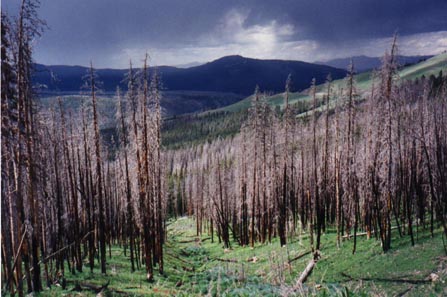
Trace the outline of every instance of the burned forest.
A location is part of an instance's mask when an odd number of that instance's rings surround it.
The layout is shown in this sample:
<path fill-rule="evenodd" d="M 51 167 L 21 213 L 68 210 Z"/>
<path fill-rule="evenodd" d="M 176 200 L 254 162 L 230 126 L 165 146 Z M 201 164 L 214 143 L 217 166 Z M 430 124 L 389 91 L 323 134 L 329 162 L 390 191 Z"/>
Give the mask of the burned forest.
<path fill-rule="evenodd" d="M 282 296 L 363 294 L 397 294 L 408 287 L 395 287 L 397 291 L 387 291 L 386 282 L 408 284 L 429 286 L 437 294 L 445 293 L 446 268 L 447 237 L 447 57 L 445 53 L 433 58 L 441 60 L 441 72 L 434 74 L 422 71 L 413 77 L 404 76 L 409 67 L 399 63 L 400 48 L 398 34 L 394 35 L 381 59 L 381 66 L 367 73 L 357 73 L 355 61 L 351 61 L 343 78 L 333 79 L 330 72 L 323 83 L 314 78 L 302 92 L 293 91 L 295 76 L 288 76 L 280 93 L 272 94 L 253 84 L 253 94 L 244 99 L 246 109 L 235 103 L 232 110 L 219 109 L 181 116 L 168 116 L 164 103 L 163 69 L 151 65 L 151 57 L 146 53 L 137 62 L 131 61 L 114 94 L 104 97 L 101 78 L 91 61 L 83 76 L 76 99 L 58 95 L 43 101 L 41 87 L 35 84 L 34 43 L 47 29 L 47 23 L 38 16 L 39 1 L 23 0 L 16 17 L 2 12 L 1 76 L 1 231 L 2 295 L 25 296 L 32 292 L 57 296 L 76 291 L 91 295 L 108 291 L 114 296 L 189 296 L 193 295 L 226 296 Z M 388 277 L 379 273 L 350 275 L 349 267 L 366 254 L 374 254 L 362 263 L 391 260 L 400 251 L 424 246 L 436 248 L 439 269 L 427 276 L 410 273 Z M 352 259 L 338 275 L 329 273 L 327 285 L 319 265 L 330 271 L 347 259 Z M 383 291 L 368 287 L 362 291 L 355 283 L 384 282 Z"/>

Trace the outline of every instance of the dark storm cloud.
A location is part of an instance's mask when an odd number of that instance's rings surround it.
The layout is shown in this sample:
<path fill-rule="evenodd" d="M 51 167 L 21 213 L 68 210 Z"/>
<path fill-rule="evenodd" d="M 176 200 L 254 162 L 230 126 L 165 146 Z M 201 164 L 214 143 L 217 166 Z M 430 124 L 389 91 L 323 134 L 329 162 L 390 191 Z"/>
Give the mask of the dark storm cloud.
<path fill-rule="evenodd" d="M 416 0 L 366 0 L 262 1 L 256 0 L 234 1 L 190 0 L 154 0 L 150 1 L 136 0 L 41 0 L 40 16 L 47 21 L 50 28 L 43 36 L 36 49 L 36 57 L 39 62 L 55 64 L 87 64 L 91 58 L 101 67 L 125 67 L 127 57 L 135 58 L 148 49 L 157 63 L 174 64 L 205 60 L 228 54 L 240 54 L 263 58 L 293 58 L 309 60 L 359 53 L 368 53 L 368 47 L 376 41 L 380 44 L 397 30 L 402 38 L 421 50 L 446 45 L 447 25 L 447 0 L 422 1 Z M 4 0 L 2 6 L 13 11 L 19 0 Z"/>
<path fill-rule="evenodd" d="M 317 0 L 315 1 L 287 1 L 280 5 L 273 5 L 269 3 L 261 4 L 258 19 L 266 17 L 284 18 L 287 22 L 291 22 L 295 25 L 303 28 L 303 35 L 307 38 L 317 39 L 322 41 L 349 40 L 368 37 L 369 38 L 390 36 L 396 30 L 405 35 L 418 33 L 438 31 L 447 29 L 447 1 L 443 0 L 428 1 L 414 0 L 345 0 L 338 1 L 328 0 Z"/>

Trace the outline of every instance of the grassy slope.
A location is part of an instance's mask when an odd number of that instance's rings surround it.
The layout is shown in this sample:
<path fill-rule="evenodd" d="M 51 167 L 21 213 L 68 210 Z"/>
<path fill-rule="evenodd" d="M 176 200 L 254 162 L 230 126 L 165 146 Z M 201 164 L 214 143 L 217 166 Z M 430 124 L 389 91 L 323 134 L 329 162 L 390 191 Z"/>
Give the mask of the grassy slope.
<path fill-rule="evenodd" d="M 447 53 L 443 53 L 420 63 L 406 67 L 399 72 L 400 78 L 404 80 L 417 78 L 423 75 L 427 77 L 431 75 L 438 75 L 439 71 L 443 70 L 445 72 L 447 69 Z M 360 92 L 366 92 L 371 86 L 371 72 L 365 72 L 357 75 L 356 76 L 357 87 Z M 231 105 L 216 110 L 225 111 L 234 112 L 243 109 L 248 109 L 250 105 L 251 96 Z M 292 104 L 299 100 L 310 100 L 307 90 L 300 92 L 291 94 L 289 100 L 290 104 Z M 266 98 L 268 103 L 273 106 L 283 106 L 283 94 L 276 94 Z M 333 81 L 333 85 L 334 89 L 337 89 L 345 84 L 343 79 Z M 323 85 L 317 86 L 317 91 L 323 91 Z"/>
<path fill-rule="evenodd" d="M 132 296 L 196 296 L 210 293 L 214 296 L 277 296 L 291 288 L 311 257 L 307 255 L 289 265 L 285 264 L 294 257 L 309 250 L 309 243 L 307 234 L 295 235 L 286 247 L 279 247 L 279 243 L 276 239 L 270 244 L 257 244 L 254 249 L 239 246 L 233 242 L 233 249 L 224 250 L 218 242 L 212 243 L 207 234 L 198 239 L 195 235 L 195 225 L 192 219 L 182 217 L 168 226 L 168 239 L 165 249 L 165 276 L 155 275 L 155 282 L 151 284 L 145 282 L 144 268 L 130 274 L 129 258 L 124 256 L 123 249 L 118 247 L 112 249 L 112 259 L 108 259 L 108 275 L 100 275 L 98 266 L 92 275 L 85 265 L 83 273 L 72 275 L 67 272 L 68 289 L 72 289 L 77 282 L 101 285 L 110 280 L 108 295 L 126 294 Z M 437 228 L 433 239 L 427 230 L 419 230 L 416 245 L 412 248 L 408 235 L 400 239 L 397 233 L 393 235 L 392 250 L 386 254 L 382 252 L 379 241 L 359 237 L 356 255 L 352 255 L 352 241 L 346 240 L 339 250 L 335 245 L 335 234 L 330 231 L 322 237 L 322 258 L 317 264 L 306 284 L 305 293 L 311 295 L 334 295 L 345 296 L 346 292 L 356 295 L 397 295 L 407 291 L 408 296 L 447 295 L 447 258 L 444 253 L 442 244 L 441 229 Z M 441 277 L 435 282 L 417 284 L 390 282 L 383 279 L 400 279 L 423 280 L 431 273 L 435 273 Z M 40 296 L 58 296 L 65 294 L 74 296 L 75 292 L 55 287 L 43 292 Z M 353 279 L 364 278 L 382 279 L 373 281 L 352 281 L 341 273 L 351 275 Z M 83 291 L 81 296 L 91 296 L 93 292 Z M 254 257 L 258 258 L 255 264 L 246 260 Z M 236 262 L 223 262 L 215 259 L 226 259 Z"/>
<path fill-rule="evenodd" d="M 447 52 L 442 54 L 435 56 L 421 63 L 404 68 L 400 73 L 400 76 L 404 79 L 414 79 L 423 75 L 427 77 L 431 75 L 437 76 L 441 69 L 444 73 L 447 69 Z"/>

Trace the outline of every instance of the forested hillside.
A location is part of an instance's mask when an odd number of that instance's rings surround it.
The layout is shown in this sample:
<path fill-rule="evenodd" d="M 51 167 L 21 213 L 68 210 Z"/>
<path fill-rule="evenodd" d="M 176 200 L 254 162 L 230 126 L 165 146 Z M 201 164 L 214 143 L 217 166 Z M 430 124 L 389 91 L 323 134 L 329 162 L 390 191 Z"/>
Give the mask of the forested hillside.
<path fill-rule="evenodd" d="M 289 74 L 280 93 L 272 96 L 261 91 L 272 86 L 256 86 L 256 75 L 269 75 L 253 66 L 253 95 L 235 104 L 204 113 L 164 117 L 161 105 L 163 93 L 159 73 L 150 69 L 147 53 L 137 71 L 131 64 L 125 75 L 125 89 L 116 88 L 116 95 L 100 99 L 98 74 L 91 62 L 82 82 L 82 95 L 73 102 L 68 97 L 40 101 L 32 80 L 34 40 L 42 34 L 46 23 L 37 16 L 38 2 L 23 0 L 16 19 L 2 13 L 2 60 L 1 207 L 2 295 L 24 296 L 30 293 L 46 296 L 81 294 L 85 295 L 188 296 L 194 295 L 233 296 L 278 296 L 376 294 L 445 294 L 447 240 L 447 57 L 445 53 L 413 66 L 403 68 L 397 63 L 398 39 L 396 34 L 377 71 L 356 75 L 355 64 L 349 65 L 345 79 L 332 80 L 341 73 L 325 67 L 325 83 L 312 78 L 307 91 L 292 93 L 292 87 L 300 77 Z"/>

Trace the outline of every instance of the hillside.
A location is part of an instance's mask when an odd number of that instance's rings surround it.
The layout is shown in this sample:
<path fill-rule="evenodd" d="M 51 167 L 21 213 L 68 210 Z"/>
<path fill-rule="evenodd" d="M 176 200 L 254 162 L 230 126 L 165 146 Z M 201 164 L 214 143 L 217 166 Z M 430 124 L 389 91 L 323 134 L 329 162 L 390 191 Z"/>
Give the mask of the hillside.
<path fill-rule="evenodd" d="M 67 274 L 67 288 L 54 287 L 43 292 L 42 296 L 53 296 L 61 294 L 72 294 L 73 290 L 78 291 L 85 296 L 95 296 L 97 290 L 105 284 L 109 284 L 103 293 L 107 296 L 144 296 L 149 292 L 155 296 L 203 296 L 207 294 L 214 296 L 302 296 L 302 292 L 293 288 L 299 275 L 303 271 L 311 257 L 307 244 L 308 234 L 303 232 L 294 237 L 287 246 L 280 248 L 277 238 L 267 244 L 256 244 L 254 248 L 242 247 L 233 241 L 233 248 L 223 250 L 214 233 L 214 243 L 209 233 L 197 236 L 195 232 L 195 221 L 190 218 L 182 217 L 168 223 L 169 236 L 165 251 L 167 262 L 165 275 L 159 277 L 156 283 L 144 283 L 144 270 L 139 270 L 129 274 L 130 266 L 124 247 L 114 246 L 110 252 L 111 256 L 107 266 L 112 272 L 107 276 L 99 274 L 99 269 L 94 269 L 94 276 L 89 272 Z M 447 259 L 443 255 L 441 230 L 437 229 L 433 239 L 425 229 L 418 233 L 419 241 L 412 247 L 407 237 L 396 240 L 394 252 L 383 254 L 379 243 L 373 239 L 359 238 L 359 251 L 354 257 L 351 252 L 353 240 L 345 240 L 341 248 L 337 249 L 334 230 L 329 230 L 323 237 L 322 257 L 304 288 L 305 292 L 312 296 L 365 296 L 373 294 L 379 296 L 408 294 L 404 296 L 441 295 L 446 293 L 444 284 L 447 279 Z M 432 281 L 430 277 L 436 275 L 439 279 Z"/>
<path fill-rule="evenodd" d="M 401 80 L 412 80 L 423 76 L 428 77 L 431 75 L 438 75 L 440 71 L 446 71 L 447 67 L 447 53 L 438 55 L 414 65 L 403 67 L 399 72 L 399 76 Z M 356 75 L 356 87 L 359 92 L 363 92 L 371 87 L 371 72 L 366 72 Z M 243 100 L 218 110 L 221 111 L 227 111 L 231 112 L 246 109 L 250 106 L 251 95 Z M 304 91 L 291 94 L 289 100 L 291 104 L 309 99 L 308 93 L 308 89 L 304 90 Z M 270 105 L 283 107 L 283 94 L 281 93 L 266 97 L 266 100 Z M 344 82 L 344 79 L 337 79 L 333 81 L 334 90 L 341 87 Z M 321 90 L 322 86 L 321 84 L 316 90 Z M 310 86 L 310 80 L 308 84 Z"/>
<path fill-rule="evenodd" d="M 361 55 L 363 56 L 355 56 L 351 58 L 339 58 L 326 61 L 320 61 L 316 62 L 316 63 L 342 69 L 346 69 L 352 60 L 353 61 L 358 72 L 362 72 L 369 71 L 373 69 L 377 69 L 381 64 L 381 57 L 370 57 Z M 398 63 L 403 66 L 419 63 L 434 56 L 430 56 L 424 55 L 426 56 L 398 56 Z"/>
<path fill-rule="evenodd" d="M 212 109 L 220 108 L 237 102 L 246 97 L 240 94 L 205 91 L 163 91 L 162 94 L 161 105 L 163 116 L 167 117 L 191 113 L 203 112 Z M 39 102 L 45 107 L 51 106 L 51 105 L 56 103 L 58 97 L 62 98 L 69 107 L 77 109 L 79 108 L 84 97 L 80 92 L 76 93 L 69 93 L 45 93 L 40 95 Z M 110 92 L 108 93 L 101 93 L 99 96 L 104 104 L 103 114 L 109 119 L 113 119 L 115 116 L 114 114 L 117 102 L 115 93 Z"/>
<path fill-rule="evenodd" d="M 224 107 L 202 113 L 193 117 L 189 116 L 171 119 L 165 123 L 164 130 L 164 144 L 171 147 L 177 147 L 182 146 L 188 143 L 199 143 L 207 139 L 212 135 L 213 137 L 233 135 L 238 133 L 242 121 L 246 118 L 245 114 L 251 104 L 252 95 L 238 102 Z M 399 75 L 402 80 L 415 79 L 423 76 L 428 77 L 432 75 L 437 76 L 441 70 L 447 70 L 447 53 L 443 53 L 427 60 L 414 65 L 408 66 L 400 70 Z M 301 113 L 309 111 L 309 100 L 308 89 L 301 92 L 290 93 L 289 98 L 290 104 L 295 105 L 302 109 Z M 356 86 L 358 91 L 362 93 L 368 90 L 371 86 L 371 72 L 365 72 L 356 75 Z M 279 93 L 265 98 L 267 103 L 276 108 L 282 108 L 284 103 L 283 93 Z M 334 91 L 345 84 L 344 79 L 333 80 Z M 317 86 L 317 91 L 321 91 L 323 85 Z M 184 132 L 185 125 L 191 128 Z M 218 123 L 226 123 L 221 125 Z M 205 130 L 204 126 L 208 127 Z"/>
<path fill-rule="evenodd" d="M 421 3 L 378 1 L 289 1 L 285 6 L 272 1 L 126 1 L 64 1 L 4 0 L 1 18 L 1 246 L 0 296 L 94 296 L 263 297 L 298 296 L 447 296 L 447 67 L 445 3 Z M 384 53 L 382 58 L 354 56 L 354 64 L 345 71 L 348 59 L 309 63 L 291 59 L 310 60 L 358 55 Z M 437 56 L 402 57 L 397 53 L 432 54 Z"/>
<path fill-rule="evenodd" d="M 315 77 L 320 84 L 330 72 L 335 79 L 345 76 L 346 71 L 327 66 L 296 61 L 278 60 L 264 60 L 252 59 L 239 56 L 227 56 L 202 65 L 188 68 L 179 68 L 167 66 L 156 67 L 162 79 L 164 89 L 171 91 L 205 91 L 231 93 L 248 95 L 252 93 L 256 85 L 260 86 L 263 91 L 276 93 L 283 90 L 285 80 L 290 73 L 295 80 L 294 90 L 299 91 L 307 88 L 307 82 Z M 78 92 L 83 83 L 82 79 L 87 72 L 87 68 L 79 66 L 48 66 L 37 64 L 35 70 L 34 83 L 39 85 L 46 86 L 43 90 L 47 92 Z M 102 84 L 102 89 L 106 92 L 114 92 L 118 84 L 123 90 L 127 87 L 122 81 L 127 69 L 97 69 L 96 71 Z"/>

